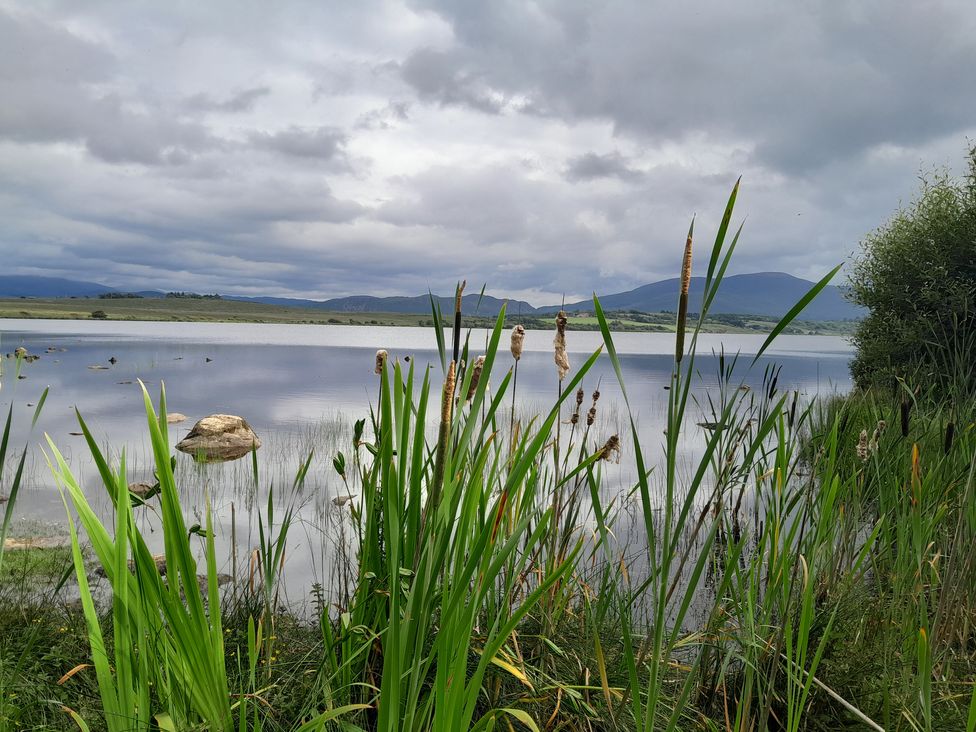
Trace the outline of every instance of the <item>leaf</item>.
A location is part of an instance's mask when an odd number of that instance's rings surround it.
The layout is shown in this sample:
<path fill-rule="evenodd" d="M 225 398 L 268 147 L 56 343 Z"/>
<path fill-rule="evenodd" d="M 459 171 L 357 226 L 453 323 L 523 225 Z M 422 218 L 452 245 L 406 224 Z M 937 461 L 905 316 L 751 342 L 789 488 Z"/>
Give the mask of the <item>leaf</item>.
<path fill-rule="evenodd" d="M 92 664 L 85 663 L 77 665 L 66 673 L 56 681 L 57 685 L 63 685 L 66 681 L 79 672 L 87 668 L 91 668 Z"/>
<path fill-rule="evenodd" d="M 752 364 L 754 365 L 779 334 L 786 328 L 827 285 L 839 270 L 843 264 L 838 264 L 806 293 L 777 324 L 773 329 L 753 359 Z"/>

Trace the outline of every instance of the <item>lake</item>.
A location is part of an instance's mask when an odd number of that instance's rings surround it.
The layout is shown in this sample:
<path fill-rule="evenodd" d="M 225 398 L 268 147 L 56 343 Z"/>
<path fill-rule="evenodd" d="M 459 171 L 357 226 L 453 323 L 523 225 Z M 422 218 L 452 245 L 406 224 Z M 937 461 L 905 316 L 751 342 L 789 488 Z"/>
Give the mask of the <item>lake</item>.
<path fill-rule="evenodd" d="M 433 329 L 320 325 L 0 320 L 0 350 L 4 355 L 21 346 L 41 358 L 22 367 L 23 380 L 14 377 L 14 359 L 2 359 L 0 409 L 14 409 L 13 447 L 30 444 L 25 484 L 16 507 L 17 520 L 64 526 L 66 510 L 41 448 L 45 432 L 55 442 L 97 508 L 106 515 L 109 503 L 92 463 L 73 411 L 79 410 L 99 443 L 116 456 L 125 448 L 130 481 L 152 481 L 151 453 L 139 380 L 145 382 L 156 402 L 160 385 L 165 382 L 169 412 L 185 413 L 187 421 L 169 426 L 172 444 L 181 439 L 198 419 L 214 412 L 244 416 L 261 439 L 257 490 L 248 459 L 222 464 L 196 465 L 189 457 L 177 452 L 179 478 L 189 523 L 203 520 L 205 492 L 211 496 L 218 525 L 218 547 L 229 571 L 232 556 L 246 557 L 255 543 L 257 517 L 273 484 L 279 501 L 294 501 L 299 522 L 290 535 L 285 587 L 297 602 L 305 599 L 314 583 L 329 587 L 336 528 L 345 519 L 331 500 L 344 491 L 331 463 L 338 449 L 349 455 L 352 423 L 367 416 L 377 394 L 378 378 L 373 372 L 376 349 L 385 348 L 393 359 L 410 356 L 419 370 L 431 363 L 435 380 L 441 376 Z M 747 369 L 764 335 L 702 335 L 699 344 L 697 395 L 718 384 L 718 350 L 742 354 L 736 373 L 747 386 L 758 387 L 769 364 L 781 365 L 778 389 L 798 391 L 802 399 L 849 390 L 851 346 L 844 338 L 823 336 L 782 336 L 756 365 Z M 662 333 L 621 333 L 613 336 L 645 449 L 660 452 L 674 348 L 673 335 Z M 552 332 L 528 331 L 518 374 L 517 411 L 527 415 L 550 407 L 559 386 L 552 358 Z M 627 430 L 621 395 L 610 361 L 604 355 L 583 382 L 587 395 L 600 386 L 599 442 Z M 599 332 L 568 332 L 567 344 L 574 369 L 603 343 Z M 608 469 L 603 491 L 621 492 L 631 479 L 625 469 Z M 311 451 L 314 459 L 300 494 L 289 492 L 295 471 Z M 498 383 L 511 363 L 506 332 L 492 381 Z M 46 386 L 51 389 L 34 432 L 29 429 L 34 406 Z M 692 456 L 701 441 L 701 430 L 687 429 L 683 448 Z M 470 336 L 472 354 L 483 352 L 488 333 L 475 329 Z M 139 517 L 149 531 L 158 523 L 150 511 Z M 632 463 L 625 439 L 623 465 Z"/>

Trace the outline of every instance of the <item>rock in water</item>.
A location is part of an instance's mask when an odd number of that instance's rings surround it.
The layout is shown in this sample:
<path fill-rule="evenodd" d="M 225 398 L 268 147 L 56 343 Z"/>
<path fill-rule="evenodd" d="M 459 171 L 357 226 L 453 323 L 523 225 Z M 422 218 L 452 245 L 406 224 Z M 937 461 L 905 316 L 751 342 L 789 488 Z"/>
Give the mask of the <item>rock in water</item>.
<path fill-rule="evenodd" d="M 167 413 L 167 423 L 173 424 L 182 422 L 187 419 L 186 415 L 177 412 Z"/>
<path fill-rule="evenodd" d="M 155 494 L 156 490 L 156 486 L 143 482 L 136 482 L 128 484 L 128 489 L 130 493 L 142 499 L 149 497 Z"/>
<path fill-rule="evenodd" d="M 239 459 L 261 446 L 261 442 L 248 423 L 242 417 L 222 414 L 215 414 L 202 419 L 195 424 L 187 436 L 176 445 L 177 449 L 192 456 L 197 462 L 218 462 Z"/>

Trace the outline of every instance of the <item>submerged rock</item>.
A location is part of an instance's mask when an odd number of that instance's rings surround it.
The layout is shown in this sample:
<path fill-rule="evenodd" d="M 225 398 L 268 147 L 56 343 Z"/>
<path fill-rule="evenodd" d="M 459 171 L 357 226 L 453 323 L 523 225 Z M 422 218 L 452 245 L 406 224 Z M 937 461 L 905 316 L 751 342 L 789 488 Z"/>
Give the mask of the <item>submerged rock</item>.
<path fill-rule="evenodd" d="M 233 415 L 215 414 L 202 419 L 195 424 L 187 436 L 176 445 L 177 449 L 192 456 L 196 462 L 218 462 L 238 459 L 261 447 L 261 442 L 248 423 L 241 417 Z"/>

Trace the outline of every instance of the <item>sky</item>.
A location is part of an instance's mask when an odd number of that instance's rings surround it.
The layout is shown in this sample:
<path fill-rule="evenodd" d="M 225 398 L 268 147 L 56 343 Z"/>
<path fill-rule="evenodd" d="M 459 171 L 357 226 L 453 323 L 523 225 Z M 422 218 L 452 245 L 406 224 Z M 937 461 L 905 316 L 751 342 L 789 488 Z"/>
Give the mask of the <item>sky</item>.
<path fill-rule="evenodd" d="M 452 292 L 457 280 L 538 305 L 620 291 L 676 275 L 689 222 L 695 215 L 699 265 L 703 263 L 731 188 L 742 177 L 735 221 L 745 223 L 731 272 L 781 271 L 814 280 L 856 253 L 863 238 L 915 195 L 921 177 L 944 167 L 961 174 L 967 146 L 976 134 L 976 4 L 969 0 L 768 1 L 669 3 L 640 0 L 404 0 L 296 1 L 0 0 L 0 271 L 5 274 L 60 276 L 117 287 L 315 298 Z"/>

